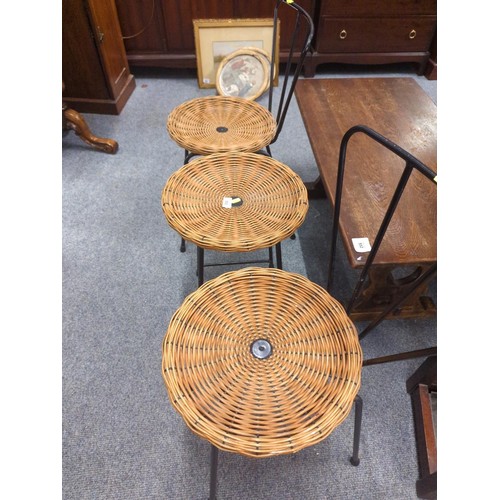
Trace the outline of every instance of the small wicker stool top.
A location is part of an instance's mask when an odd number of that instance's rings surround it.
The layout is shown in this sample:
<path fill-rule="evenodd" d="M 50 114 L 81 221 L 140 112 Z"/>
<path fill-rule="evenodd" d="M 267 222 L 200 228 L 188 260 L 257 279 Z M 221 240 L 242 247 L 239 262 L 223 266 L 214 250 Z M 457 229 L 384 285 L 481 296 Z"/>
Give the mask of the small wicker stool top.
<path fill-rule="evenodd" d="M 231 252 L 245 252 L 273 246 L 293 234 L 303 222 L 308 208 L 307 190 L 301 178 L 287 166 L 268 156 L 254 153 L 222 153 L 199 157 L 180 168 L 168 179 L 162 194 L 162 207 L 168 223 L 184 238 L 205 249 Z"/>
<path fill-rule="evenodd" d="M 220 152 L 239 151 L 256 152 L 264 148 L 271 143 L 276 133 L 276 123 L 272 114 L 263 106 L 258 103 L 240 97 L 218 96 L 208 96 L 189 100 L 176 107 L 169 115 L 167 121 L 167 129 L 172 139 L 180 146 L 186 150 L 199 155 L 204 155 Z"/>
<path fill-rule="evenodd" d="M 347 417 L 360 387 L 362 360 L 362 353 L 355 327 L 340 304 L 322 288 L 302 276 L 273 268 L 247 268 L 226 273 L 204 284 L 186 298 L 171 320 L 163 342 L 162 371 L 170 400 L 191 430 L 220 449 L 254 457 L 265 457 L 296 452 L 324 439 Z"/>

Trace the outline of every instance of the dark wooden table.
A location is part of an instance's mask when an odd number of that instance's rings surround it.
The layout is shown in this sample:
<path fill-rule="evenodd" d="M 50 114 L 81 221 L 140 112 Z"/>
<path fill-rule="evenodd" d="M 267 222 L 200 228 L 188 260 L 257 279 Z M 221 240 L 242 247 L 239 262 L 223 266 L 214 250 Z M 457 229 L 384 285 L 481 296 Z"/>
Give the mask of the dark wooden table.
<path fill-rule="evenodd" d="M 437 172 L 437 107 L 413 78 L 343 78 L 339 79 L 305 79 L 297 82 L 295 93 L 319 171 L 319 178 L 308 186 L 310 197 L 327 196 L 333 207 L 334 201 L 340 144 L 343 136 L 353 125 L 365 125 L 380 133 L 413 155 L 431 169 Z M 351 318 L 359 320 L 373 320 L 407 287 L 437 261 L 437 187 L 417 171 L 413 173 L 404 192 L 369 274 L 369 282 L 351 312 Z M 348 144 L 340 222 L 340 232 L 350 265 L 355 269 L 363 268 L 368 253 L 356 251 L 351 238 L 368 238 L 372 244 L 405 165 L 404 161 L 364 135 L 358 134 L 351 138 Z M 436 314 L 436 309 L 425 284 L 416 290 L 387 317 L 422 317 Z"/>

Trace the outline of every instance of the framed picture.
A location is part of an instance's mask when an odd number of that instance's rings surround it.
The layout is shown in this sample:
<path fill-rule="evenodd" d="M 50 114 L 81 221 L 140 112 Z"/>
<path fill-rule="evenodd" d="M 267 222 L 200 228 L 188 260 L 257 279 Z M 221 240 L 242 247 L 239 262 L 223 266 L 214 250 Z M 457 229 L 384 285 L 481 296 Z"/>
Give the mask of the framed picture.
<path fill-rule="evenodd" d="M 193 22 L 197 63 L 197 71 L 199 88 L 215 88 L 218 66 L 227 55 L 239 49 L 251 47 L 255 47 L 266 52 L 271 60 L 273 35 L 273 19 L 263 18 L 259 19 L 194 19 Z M 279 67 L 279 56 L 275 60 L 274 85 L 278 85 Z M 279 54 L 279 19 L 276 41 L 276 54 Z"/>
<path fill-rule="evenodd" d="M 239 97 L 251 100 L 254 100 L 261 96 L 269 87 L 270 69 L 270 61 L 267 56 L 267 53 L 261 49 L 253 47 L 246 47 L 232 52 L 224 58 L 218 67 L 216 78 L 216 88 L 219 95 Z"/>

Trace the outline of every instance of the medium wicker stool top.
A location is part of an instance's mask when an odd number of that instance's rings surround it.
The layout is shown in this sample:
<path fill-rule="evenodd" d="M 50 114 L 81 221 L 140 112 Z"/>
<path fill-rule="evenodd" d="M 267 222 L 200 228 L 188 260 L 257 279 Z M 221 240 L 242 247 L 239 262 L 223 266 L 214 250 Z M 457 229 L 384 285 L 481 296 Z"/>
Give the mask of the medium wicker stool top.
<path fill-rule="evenodd" d="M 362 353 L 355 327 L 340 304 L 322 288 L 302 276 L 273 268 L 247 268 L 226 273 L 206 283 L 189 295 L 172 317 L 163 342 L 162 371 L 170 400 L 191 430 L 220 449 L 254 457 L 265 457 L 296 452 L 324 439 L 347 417 L 360 386 L 362 362 Z"/>
<path fill-rule="evenodd" d="M 273 246 L 293 234 L 303 222 L 308 208 L 307 190 L 301 178 L 287 166 L 268 156 L 254 153 L 222 153 L 199 157 L 179 169 L 168 179 L 162 194 L 162 207 L 169 225 L 184 238 L 205 249 L 232 252 L 245 252 Z"/>
<path fill-rule="evenodd" d="M 179 146 L 197 155 L 205 155 L 219 152 L 238 151 L 256 152 L 268 146 L 274 138 L 276 133 L 276 122 L 271 112 L 258 103 L 243 98 L 223 96 L 208 96 L 189 100 L 176 107 L 169 115 L 167 121 L 167 129 L 171 137 Z"/>

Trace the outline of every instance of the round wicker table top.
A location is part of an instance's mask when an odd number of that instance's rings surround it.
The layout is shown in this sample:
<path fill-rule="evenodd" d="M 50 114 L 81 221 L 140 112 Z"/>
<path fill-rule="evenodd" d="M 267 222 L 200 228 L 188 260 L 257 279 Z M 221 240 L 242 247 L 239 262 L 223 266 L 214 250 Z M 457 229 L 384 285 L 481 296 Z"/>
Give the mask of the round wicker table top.
<path fill-rule="evenodd" d="M 307 189 L 300 177 L 287 166 L 268 156 L 254 153 L 222 153 L 199 157 L 180 168 L 168 179 L 162 194 L 162 206 L 168 224 L 184 238 L 205 249 L 231 252 L 245 252 L 270 247 L 292 235 L 303 222 L 308 209 Z"/>
<path fill-rule="evenodd" d="M 322 288 L 302 276 L 273 268 L 246 268 L 224 274 L 204 284 L 188 296 L 172 318 L 163 341 L 162 372 L 170 400 L 191 430 L 220 449 L 254 457 L 266 457 L 296 452 L 326 438 L 348 415 L 361 383 L 362 353 L 355 327 L 340 304 Z"/>
<path fill-rule="evenodd" d="M 221 152 L 237 151 L 256 152 L 268 146 L 274 138 L 276 133 L 276 122 L 271 112 L 259 103 L 240 97 L 218 96 L 208 96 L 191 99 L 184 102 L 172 110 L 167 119 L 167 130 L 173 140 L 186 150 L 199 155 L 203 155 Z"/>

